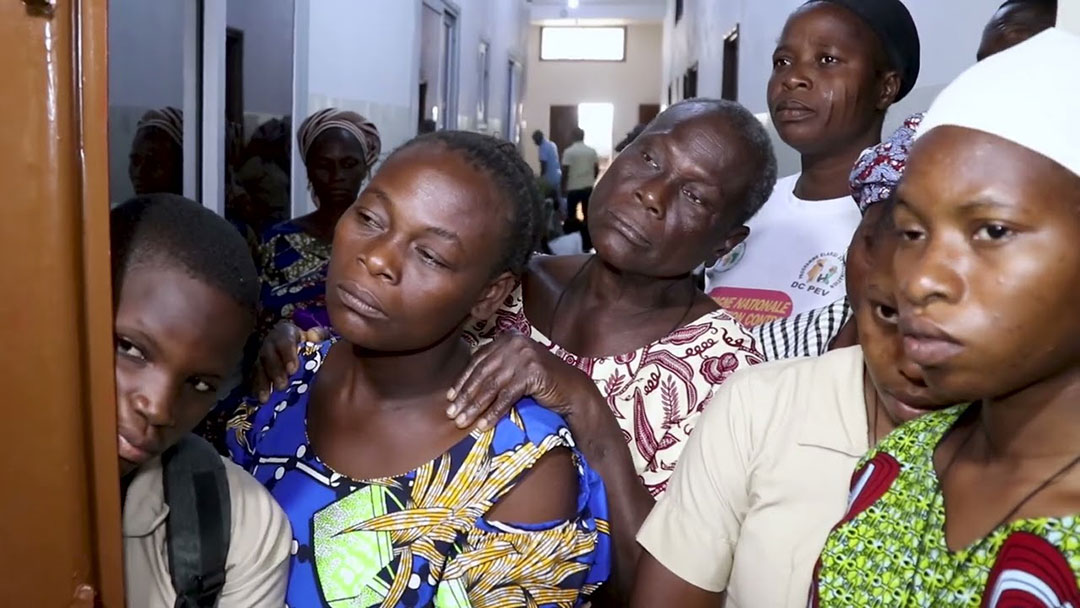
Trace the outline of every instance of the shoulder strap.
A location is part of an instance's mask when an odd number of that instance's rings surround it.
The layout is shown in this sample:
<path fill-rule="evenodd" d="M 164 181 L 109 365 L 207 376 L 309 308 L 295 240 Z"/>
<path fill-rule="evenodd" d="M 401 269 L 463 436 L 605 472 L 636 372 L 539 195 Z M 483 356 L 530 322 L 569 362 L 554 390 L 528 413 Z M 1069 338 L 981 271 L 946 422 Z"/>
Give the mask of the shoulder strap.
<path fill-rule="evenodd" d="M 169 563 L 172 582 L 177 595 L 175 608 L 214 608 L 225 582 L 226 560 L 230 541 L 231 519 L 231 506 L 225 466 L 220 457 L 209 443 L 194 435 L 188 435 L 163 455 L 163 477 L 165 502 L 169 507 L 169 514 L 166 522 Z"/>

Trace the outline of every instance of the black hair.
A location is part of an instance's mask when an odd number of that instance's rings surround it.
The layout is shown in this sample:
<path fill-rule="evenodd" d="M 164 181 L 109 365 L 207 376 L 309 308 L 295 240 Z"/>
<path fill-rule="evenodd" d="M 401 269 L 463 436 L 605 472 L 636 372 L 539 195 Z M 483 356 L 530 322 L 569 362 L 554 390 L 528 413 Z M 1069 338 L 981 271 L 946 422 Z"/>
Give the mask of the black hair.
<path fill-rule="evenodd" d="M 469 164 L 487 175 L 492 181 L 509 211 L 508 228 L 503 245 L 502 256 L 495 267 L 495 274 L 507 272 L 520 277 L 538 243 L 539 237 L 539 215 L 543 202 L 532 170 L 521 156 L 516 146 L 508 141 L 479 133 L 463 131 L 439 131 L 419 136 L 399 147 L 391 157 L 406 149 L 421 145 L 438 144 L 450 151 L 458 152 Z"/>
<path fill-rule="evenodd" d="M 1056 26 L 1058 7 L 1058 0 L 1007 0 L 999 7 L 998 11 L 1015 6 L 1015 11 L 1009 14 L 1008 20 L 1037 26 L 1042 29 Z"/>
<path fill-rule="evenodd" d="M 999 8 L 999 10 L 1010 6 L 1017 6 L 1028 7 L 1051 12 L 1056 16 L 1058 8 L 1058 4 L 1057 0 L 1006 0 Z"/>
<path fill-rule="evenodd" d="M 176 268 L 226 294 L 255 319 L 259 298 L 258 275 L 246 241 L 228 221 L 199 204 L 178 195 L 160 193 L 136 197 L 114 208 L 110 214 L 111 243 L 114 301 L 118 299 L 126 273 L 135 267 L 154 266 Z"/>
<path fill-rule="evenodd" d="M 738 212 L 735 218 L 736 223 L 743 224 L 751 219 L 762 207 L 772 194 L 777 178 L 778 169 L 771 138 L 760 120 L 742 105 L 733 101 L 718 99 L 696 98 L 676 103 L 655 119 L 643 132 L 647 132 L 653 125 L 662 123 L 665 116 L 684 107 L 700 106 L 704 111 L 693 115 L 698 116 L 703 113 L 716 114 L 726 119 L 738 136 L 754 155 L 746 160 L 744 167 L 750 174 L 750 182 L 742 200 L 738 202 Z"/>
<path fill-rule="evenodd" d="M 571 133 L 573 140 L 576 141 L 583 140 L 585 136 L 584 130 L 579 127 L 574 127 Z"/>

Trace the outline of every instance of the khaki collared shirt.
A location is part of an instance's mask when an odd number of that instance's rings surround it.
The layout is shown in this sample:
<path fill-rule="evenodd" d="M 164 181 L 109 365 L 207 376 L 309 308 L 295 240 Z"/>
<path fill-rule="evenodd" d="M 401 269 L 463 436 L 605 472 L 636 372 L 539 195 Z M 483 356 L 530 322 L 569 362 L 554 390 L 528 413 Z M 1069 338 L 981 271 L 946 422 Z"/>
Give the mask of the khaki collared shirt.
<path fill-rule="evenodd" d="M 820 357 L 768 363 L 737 372 L 722 385 L 707 406 L 683 452 L 666 494 L 658 503 L 640 530 L 637 541 L 671 572 L 703 590 L 728 592 L 727 608 L 805 608 L 812 572 L 829 530 L 845 513 L 851 476 L 859 458 L 868 448 L 861 348 L 855 347 L 834 351 Z"/>
<path fill-rule="evenodd" d="M 281 608 L 284 604 L 292 537 L 290 525 L 284 513 L 271 496 L 256 480 L 227 459 L 225 463 L 231 503 L 231 540 L 226 562 L 226 580 L 217 608 Z M 165 521 L 170 508 L 164 503 L 161 461 L 157 458 L 147 463 L 136 472 L 126 494 L 123 512 L 123 526 L 127 604 L 129 608 L 173 608 L 176 597 L 169 571 Z"/>

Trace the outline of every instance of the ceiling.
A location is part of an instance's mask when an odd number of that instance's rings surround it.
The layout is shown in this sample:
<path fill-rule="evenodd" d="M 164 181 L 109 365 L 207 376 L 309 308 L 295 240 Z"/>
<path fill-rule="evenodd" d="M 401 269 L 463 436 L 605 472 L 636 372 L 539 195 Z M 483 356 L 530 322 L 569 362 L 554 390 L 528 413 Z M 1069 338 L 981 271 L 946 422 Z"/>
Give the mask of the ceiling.
<path fill-rule="evenodd" d="M 611 5 L 646 5 L 666 7 L 668 0 L 579 0 L 580 6 Z M 539 6 L 567 6 L 567 0 L 526 0 L 532 4 Z"/>
<path fill-rule="evenodd" d="M 668 9 L 668 0 L 578 0 L 579 7 L 573 9 L 569 8 L 567 0 L 529 0 L 531 5 L 531 22 L 540 25 L 557 25 L 572 24 L 587 25 L 643 23 L 661 23 Z"/>

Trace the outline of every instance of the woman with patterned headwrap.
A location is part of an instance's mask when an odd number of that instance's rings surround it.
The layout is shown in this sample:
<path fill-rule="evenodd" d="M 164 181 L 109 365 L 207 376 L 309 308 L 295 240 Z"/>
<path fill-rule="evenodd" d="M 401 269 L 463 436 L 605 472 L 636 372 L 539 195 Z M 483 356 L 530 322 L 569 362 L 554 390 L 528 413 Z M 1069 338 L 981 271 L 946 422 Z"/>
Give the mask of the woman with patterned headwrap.
<path fill-rule="evenodd" d="M 343 213 L 357 198 L 363 181 L 369 174 L 381 151 L 381 140 L 377 127 L 361 115 L 329 107 L 314 114 L 304 121 L 297 133 L 299 148 L 308 173 L 309 186 L 316 208 L 312 213 L 279 224 L 271 228 L 263 237 L 259 252 L 262 289 L 260 329 L 264 334 L 279 320 L 288 319 L 304 329 L 329 325 L 324 303 L 326 267 L 330 256 L 330 245 L 335 225 Z"/>
<path fill-rule="evenodd" d="M 135 195 L 139 196 L 156 193 L 182 194 L 183 174 L 183 114 L 179 109 L 168 107 L 147 111 L 137 124 L 129 159 L 129 174 Z"/>

